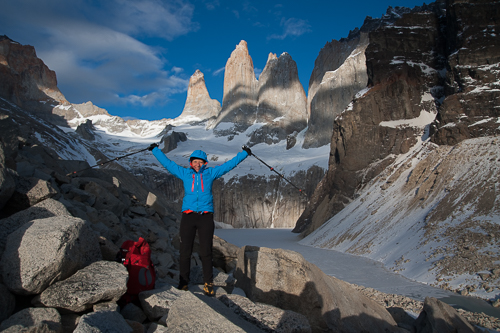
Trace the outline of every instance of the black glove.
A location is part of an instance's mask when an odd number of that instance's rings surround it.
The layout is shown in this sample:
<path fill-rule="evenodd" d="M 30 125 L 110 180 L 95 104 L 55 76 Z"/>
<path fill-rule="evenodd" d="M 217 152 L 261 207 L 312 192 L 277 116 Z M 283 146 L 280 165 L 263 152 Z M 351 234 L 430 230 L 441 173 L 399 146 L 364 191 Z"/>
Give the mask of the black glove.
<path fill-rule="evenodd" d="M 150 150 L 151 152 L 154 148 L 158 147 L 158 144 L 156 143 L 154 143 L 152 144 L 148 147 L 149 152 Z"/>
<path fill-rule="evenodd" d="M 252 155 L 251 149 L 245 145 L 241 147 L 243 148 L 242 149 L 247 152 L 249 156 Z"/>

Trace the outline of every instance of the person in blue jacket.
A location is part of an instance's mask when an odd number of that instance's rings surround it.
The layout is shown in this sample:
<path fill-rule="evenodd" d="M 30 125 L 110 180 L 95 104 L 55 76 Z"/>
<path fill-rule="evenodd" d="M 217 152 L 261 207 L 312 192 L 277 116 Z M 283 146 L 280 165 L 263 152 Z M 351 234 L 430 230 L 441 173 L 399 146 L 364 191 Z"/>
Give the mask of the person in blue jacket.
<path fill-rule="evenodd" d="M 214 229 L 215 229 L 213 217 L 214 208 L 212 190 L 213 181 L 233 169 L 247 157 L 252 154 L 250 148 L 243 146 L 243 151 L 238 153 L 235 157 L 221 165 L 211 168 L 207 167 L 208 159 L 206 153 L 201 150 L 195 150 L 190 157 L 190 168 L 180 166 L 166 157 L 155 142 L 148 148 L 162 165 L 172 174 L 183 181 L 184 187 L 184 195 L 182 207 L 182 216 L 180 226 L 180 277 L 178 289 L 188 290 L 191 256 L 196 233 L 198 231 L 199 243 L 199 253 L 202 263 L 205 295 L 214 296 L 212 265 L 212 252 Z"/>

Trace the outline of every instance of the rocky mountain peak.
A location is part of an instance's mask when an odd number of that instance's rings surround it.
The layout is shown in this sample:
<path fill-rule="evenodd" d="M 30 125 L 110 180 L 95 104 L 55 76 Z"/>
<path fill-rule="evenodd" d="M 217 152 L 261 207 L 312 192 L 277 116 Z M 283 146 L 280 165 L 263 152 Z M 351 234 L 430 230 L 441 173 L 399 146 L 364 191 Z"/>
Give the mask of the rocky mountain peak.
<path fill-rule="evenodd" d="M 193 120 L 203 120 L 218 116 L 221 110 L 221 104 L 216 100 L 210 98 L 204 79 L 204 75 L 200 70 L 196 70 L 194 74 L 191 77 L 189 82 L 186 102 L 182 114 L 176 119 L 184 119 L 193 118 Z"/>
<path fill-rule="evenodd" d="M 295 135 L 307 126 L 307 110 L 306 106 L 307 100 L 303 87 L 299 80 L 297 67 L 295 62 L 289 54 L 285 52 L 278 57 L 274 54 L 269 54 L 267 63 L 259 78 L 258 103 L 256 117 L 256 122 L 269 124 L 254 132 L 249 143 L 253 144 L 261 142 L 275 143 L 287 138 L 287 136 L 295 134 Z"/>
<path fill-rule="evenodd" d="M 238 132 L 243 131 L 250 126 L 253 122 L 250 115 L 255 112 L 257 105 L 258 83 L 256 78 L 252 59 L 249 54 L 246 41 L 242 40 L 236 47 L 232 53 L 226 64 L 225 69 L 222 110 L 216 122 L 216 128 L 221 123 L 235 123 L 234 129 Z"/>
<path fill-rule="evenodd" d="M 288 53 L 284 53 L 278 57 L 274 54 L 270 53 L 265 67 L 258 81 L 255 76 L 252 58 L 250 57 L 246 41 L 241 41 L 231 55 L 226 65 L 224 83 L 224 93 L 222 110 L 215 123 L 215 130 L 218 135 L 226 135 L 230 137 L 242 132 L 256 122 L 265 124 L 250 136 L 249 145 L 265 142 L 269 144 L 286 139 L 288 135 L 300 132 L 307 124 L 306 97 L 304 90 L 299 80 L 296 63 Z M 222 123 L 230 123 L 229 127 L 219 125 Z"/>

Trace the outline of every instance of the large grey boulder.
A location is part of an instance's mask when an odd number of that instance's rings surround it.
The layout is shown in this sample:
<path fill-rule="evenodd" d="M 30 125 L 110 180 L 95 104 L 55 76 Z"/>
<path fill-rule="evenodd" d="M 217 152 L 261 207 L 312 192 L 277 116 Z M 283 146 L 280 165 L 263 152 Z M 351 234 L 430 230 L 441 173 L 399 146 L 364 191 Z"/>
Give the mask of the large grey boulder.
<path fill-rule="evenodd" d="M 39 294 L 54 282 L 66 279 L 77 271 L 93 262 L 100 260 L 102 256 L 100 250 L 97 236 L 90 227 L 88 222 L 78 218 L 67 216 L 58 216 L 33 221 L 26 223 L 8 236 L 5 250 L 0 263 L 0 268 L 4 283 L 14 294 Z"/>
<path fill-rule="evenodd" d="M 0 310 L 0 323 L 4 320 L 8 318 L 14 312 L 15 306 L 15 298 L 3 284 L 0 284 L 0 305 L 1 303 Z"/>
<path fill-rule="evenodd" d="M 442 333 L 452 333 L 456 332 L 465 333 L 469 333 L 479 332 L 453 308 L 451 306 L 432 297 L 426 297 L 424 303 L 423 309 L 415 323 L 416 331 L 418 333 L 433 333 L 437 332 Z"/>
<path fill-rule="evenodd" d="M 118 301 L 127 290 L 128 273 L 124 265 L 116 262 L 104 261 L 98 261 L 82 269 L 64 281 L 60 281 L 52 285 L 40 294 L 38 301 L 48 307 L 54 307 L 66 309 L 75 312 L 80 312 L 92 308 L 93 304 L 106 301 Z"/>
<path fill-rule="evenodd" d="M 73 333 L 97 333 L 101 332 L 112 333 L 126 333 L 133 332 L 133 329 L 129 326 L 125 320 L 118 312 L 112 311 L 99 311 L 86 314 L 81 317 L 77 326 Z"/>
<path fill-rule="evenodd" d="M 168 214 L 168 208 L 163 205 L 163 204 L 156 195 L 150 192 L 149 191 L 146 201 L 146 205 L 152 208 L 161 216 L 167 216 Z"/>
<path fill-rule="evenodd" d="M 148 291 L 141 292 L 138 296 L 142 307 L 145 313 L 151 321 L 156 321 L 166 314 L 168 314 L 172 303 L 179 298 L 185 293 L 189 293 L 186 291 L 181 291 L 170 285 L 166 285 L 166 286 L 160 289 L 156 289 Z"/>
<path fill-rule="evenodd" d="M 387 310 L 377 303 L 369 299 L 343 281 L 326 275 L 316 266 L 306 261 L 299 253 L 290 250 L 262 248 L 251 246 L 241 247 L 238 257 L 238 263 L 234 275 L 237 280 L 236 286 L 242 288 L 252 301 L 266 303 L 285 310 L 291 310 L 302 314 L 309 320 L 313 332 L 322 332 L 326 330 L 337 332 L 398 332 L 397 324 Z"/>
<path fill-rule="evenodd" d="M 214 266 L 221 268 L 226 272 L 232 271 L 236 266 L 237 256 L 240 248 L 237 246 L 226 241 L 215 235 L 214 234 L 213 241 L 213 258 Z"/>
<path fill-rule="evenodd" d="M 166 322 L 169 333 L 191 333 L 232 332 L 261 332 L 263 331 L 239 318 L 227 308 L 217 300 L 200 294 L 200 299 L 192 293 L 185 292 L 171 304 Z"/>
<path fill-rule="evenodd" d="M 0 331 L 12 333 L 19 332 L 30 332 L 63 333 L 62 328 L 61 317 L 57 310 L 52 308 L 26 308 L 16 313 L 1 323 L 0 327 Z"/>
<path fill-rule="evenodd" d="M 18 228 L 28 222 L 34 220 L 57 216 L 70 216 L 70 214 L 64 205 L 59 201 L 49 198 L 34 205 L 26 209 L 0 220 L 0 257 L 4 250 L 8 235 L 15 231 Z"/>
<path fill-rule="evenodd" d="M 30 207 L 46 199 L 54 197 L 58 194 L 58 190 L 53 187 L 50 182 L 38 178 L 32 177 L 27 178 L 20 178 L 15 190 L 7 204 L 8 204 L 10 209 L 19 211 Z"/>
<path fill-rule="evenodd" d="M 233 311 L 247 321 L 266 331 L 270 331 L 278 333 L 307 333 L 311 332 L 311 327 L 308 320 L 304 315 L 288 310 L 283 310 L 273 306 L 261 303 L 255 303 L 245 297 L 238 295 L 233 295 L 229 294 L 218 297 L 218 299 Z"/>

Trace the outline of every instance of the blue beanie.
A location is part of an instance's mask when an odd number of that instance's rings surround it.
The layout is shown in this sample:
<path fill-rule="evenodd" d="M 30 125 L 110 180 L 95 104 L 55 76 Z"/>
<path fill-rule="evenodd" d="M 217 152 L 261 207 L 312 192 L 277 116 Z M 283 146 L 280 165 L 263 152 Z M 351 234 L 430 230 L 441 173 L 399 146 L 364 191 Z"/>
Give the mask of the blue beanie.
<path fill-rule="evenodd" d="M 201 159 L 205 161 L 206 162 L 208 162 L 207 154 L 201 150 L 195 150 L 190 156 L 190 161 L 192 161 L 194 159 Z"/>

